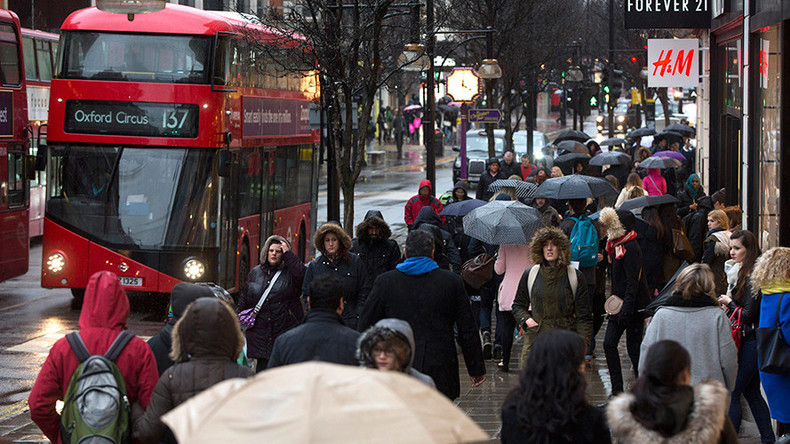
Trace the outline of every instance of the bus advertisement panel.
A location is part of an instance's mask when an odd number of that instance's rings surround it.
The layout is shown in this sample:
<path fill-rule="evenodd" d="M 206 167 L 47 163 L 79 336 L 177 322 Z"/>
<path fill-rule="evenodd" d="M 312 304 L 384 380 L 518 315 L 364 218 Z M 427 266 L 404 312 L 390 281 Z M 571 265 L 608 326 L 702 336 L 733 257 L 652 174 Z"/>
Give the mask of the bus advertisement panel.
<path fill-rule="evenodd" d="M 294 251 L 307 259 L 315 184 L 318 132 L 309 128 L 309 103 L 316 98 L 314 71 L 274 72 L 266 66 L 275 66 L 242 39 L 252 31 L 262 36 L 268 31 L 231 14 L 205 11 L 169 3 L 164 10 L 135 16 L 135 20 L 91 8 L 75 12 L 63 23 L 57 73 L 52 83 L 47 150 L 48 185 L 43 250 L 42 287 L 68 287 L 79 298 L 90 274 L 104 269 L 116 273 L 127 289 L 167 294 L 177 282 L 214 282 L 235 293 L 243 289 L 248 271 L 258 263 L 261 243 L 271 234 L 280 234 L 292 241 Z"/>

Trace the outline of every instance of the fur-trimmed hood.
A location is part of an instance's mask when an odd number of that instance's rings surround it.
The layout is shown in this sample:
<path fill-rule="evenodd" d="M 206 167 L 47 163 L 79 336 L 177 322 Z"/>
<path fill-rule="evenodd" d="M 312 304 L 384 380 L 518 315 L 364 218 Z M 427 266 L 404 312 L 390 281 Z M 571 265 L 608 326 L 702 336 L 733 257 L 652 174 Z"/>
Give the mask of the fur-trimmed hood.
<path fill-rule="evenodd" d="M 241 353 L 244 343 L 244 338 L 240 328 L 237 315 L 229 305 L 216 298 L 210 297 L 204 297 L 194 301 L 187 307 L 186 311 L 173 328 L 172 337 L 172 349 L 169 357 L 175 362 L 182 362 L 197 358 L 225 358 L 234 362 Z"/>
<path fill-rule="evenodd" d="M 379 240 L 385 240 L 390 238 L 392 233 L 390 228 L 384 220 L 381 212 L 377 210 L 371 210 L 366 213 L 364 220 L 361 223 L 357 225 L 355 233 L 357 238 L 360 242 L 366 242 L 369 240 L 368 229 L 373 226 L 377 227 L 380 233 Z"/>
<path fill-rule="evenodd" d="M 348 234 L 339 225 L 329 222 L 324 224 L 316 230 L 314 237 L 314 247 L 324 255 L 325 254 L 324 247 L 324 237 L 329 233 L 334 233 L 340 241 L 343 247 L 341 252 L 345 255 L 352 249 L 352 240 Z"/>
<path fill-rule="evenodd" d="M 774 247 L 761 255 L 757 260 L 750 277 L 751 281 L 751 286 L 756 295 L 762 289 L 765 294 L 765 289 L 772 286 L 783 286 L 787 287 L 790 283 L 790 248 L 786 247 Z"/>
<path fill-rule="evenodd" d="M 267 259 L 269 247 L 275 242 L 282 243 L 286 244 L 289 250 L 291 249 L 291 244 L 288 240 L 281 236 L 277 235 L 273 235 L 268 237 L 263 245 L 260 253 L 259 262 L 261 264 L 267 263 Z M 284 268 L 284 262 L 280 262 L 280 268 Z"/>
<path fill-rule="evenodd" d="M 530 259 L 533 264 L 545 264 L 543 253 L 543 246 L 549 241 L 557 245 L 559 250 L 558 261 L 558 266 L 563 267 L 570 265 L 571 259 L 571 245 L 570 241 L 563 231 L 555 227 L 545 227 L 538 230 L 533 237 L 529 247 Z"/>
<path fill-rule="evenodd" d="M 672 437 L 665 438 L 659 432 L 648 429 L 635 418 L 630 408 L 636 397 L 630 393 L 623 393 L 611 400 L 606 409 L 607 422 L 610 427 L 613 438 L 622 443 L 662 443 L 669 444 L 680 443 L 711 444 L 719 442 L 729 406 L 729 392 L 720 381 L 706 380 L 694 387 L 694 403 L 685 429 Z"/>
<path fill-rule="evenodd" d="M 381 320 L 361 334 L 358 341 L 357 354 L 357 358 L 361 366 L 369 368 L 376 368 L 376 364 L 371 352 L 377 343 L 390 340 L 396 338 L 404 342 L 409 345 L 409 361 L 406 367 L 402 370 L 407 373 L 413 364 L 415 343 L 412 329 L 408 322 L 398 319 L 391 318 Z"/>

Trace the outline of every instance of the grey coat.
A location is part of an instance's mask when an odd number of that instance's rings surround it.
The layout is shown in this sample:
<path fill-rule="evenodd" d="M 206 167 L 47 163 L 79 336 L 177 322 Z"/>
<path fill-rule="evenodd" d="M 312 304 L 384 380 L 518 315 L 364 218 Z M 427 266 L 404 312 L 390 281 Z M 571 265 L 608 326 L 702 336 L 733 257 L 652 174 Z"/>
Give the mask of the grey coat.
<path fill-rule="evenodd" d="M 734 388 L 737 371 L 737 351 L 731 333 L 731 325 L 723 310 L 714 305 L 693 307 L 663 306 L 657 311 L 647 329 L 641 347 L 639 368 L 643 366 L 647 351 L 651 345 L 661 340 L 674 340 L 681 344 L 692 355 L 691 370 L 691 385 L 695 385 L 706 379 L 713 379 L 722 382 L 731 392 Z"/>

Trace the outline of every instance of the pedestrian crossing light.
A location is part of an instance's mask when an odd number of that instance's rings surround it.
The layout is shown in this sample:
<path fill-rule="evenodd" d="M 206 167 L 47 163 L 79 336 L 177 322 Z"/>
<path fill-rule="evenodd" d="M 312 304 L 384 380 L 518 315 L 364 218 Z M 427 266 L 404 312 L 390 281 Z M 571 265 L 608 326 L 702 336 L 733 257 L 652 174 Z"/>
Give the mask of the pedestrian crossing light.
<path fill-rule="evenodd" d="M 604 93 L 608 95 L 610 91 L 610 89 L 608 85 L 604 85 L 603 88 Z"/>
<path fill-rule="evenodd" d="M 598 98 L 594 95 L 592 96 L 591 96 L 589 101 L 590 107 L 594 108 L 598 106 Z"/>

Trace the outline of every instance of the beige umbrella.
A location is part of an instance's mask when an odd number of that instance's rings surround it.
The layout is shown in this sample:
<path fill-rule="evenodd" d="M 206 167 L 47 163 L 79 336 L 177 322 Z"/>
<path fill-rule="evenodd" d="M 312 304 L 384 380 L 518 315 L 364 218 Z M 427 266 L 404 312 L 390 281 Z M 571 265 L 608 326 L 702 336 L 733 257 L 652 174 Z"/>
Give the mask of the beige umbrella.
<path fill-rule="evenodd" d="M 404 374 L 317 362 L 309 362 L 265 371 L 250 379 L 232 379 L 218 384 L 191 399 L 162 417 L 180 442 L 199 443 L 233 442 L 238 443 L 282 442 L 295 443 L 348 443 L 352 442 L 407 443 L 419 442 L 438 443 L 481 441 L 490 439 L 485 432 L 442 394 L 414 378 Z"/>

